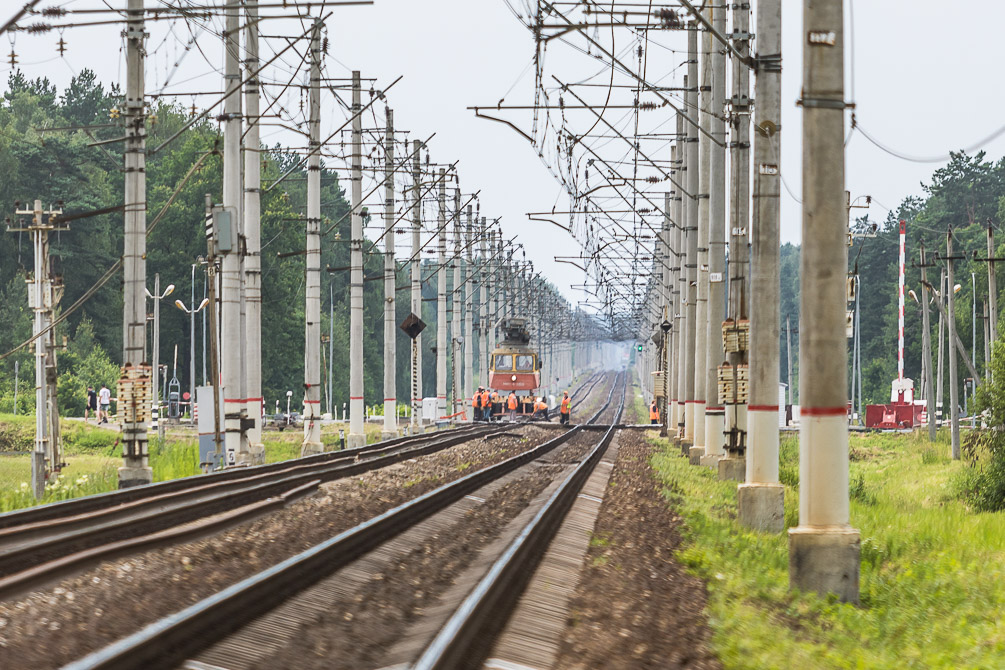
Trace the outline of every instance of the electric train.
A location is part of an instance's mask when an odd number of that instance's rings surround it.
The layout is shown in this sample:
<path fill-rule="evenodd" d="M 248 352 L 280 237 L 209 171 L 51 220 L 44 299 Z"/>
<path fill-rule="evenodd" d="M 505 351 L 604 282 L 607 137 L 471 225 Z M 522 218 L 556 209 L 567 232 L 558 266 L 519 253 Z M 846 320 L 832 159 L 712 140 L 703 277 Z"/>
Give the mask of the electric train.
<path fill-rule="evenodd" d="M 489 373 L 489 388 L 498 391 L 504 404 L 510 391 L 516 392 L 519 401 L 518 414 L 532 414 L 535 392 L 541 385 L 541 362 L 536 350 L 530 346 L 530 337 L 526 318 L 508 318 L 500 321 L 499 326 L 503 334 L 503 341 L 497 344 L 491 353 Z"/>

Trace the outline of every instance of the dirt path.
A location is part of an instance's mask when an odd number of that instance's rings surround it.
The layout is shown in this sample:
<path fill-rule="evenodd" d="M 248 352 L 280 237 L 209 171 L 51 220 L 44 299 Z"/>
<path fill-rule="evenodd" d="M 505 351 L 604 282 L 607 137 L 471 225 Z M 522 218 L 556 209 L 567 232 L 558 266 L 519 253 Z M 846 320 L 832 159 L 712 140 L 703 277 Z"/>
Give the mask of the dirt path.
<path fill-rule="evenodd" d="M 673 557 L 681 542 L 680 521 L 662 497 L 648 460 L 654 448 L 648 441 L 643 430 L 622 430 L 619 452 L 570 609 L 569 621 L 555 668 L 587 670 L 602 668 L 677 668 L 710 669 L 722 667 L 707 644 L 711 634 L 704 612 L 706 593 L 703 582 L 689 574 Z"/>

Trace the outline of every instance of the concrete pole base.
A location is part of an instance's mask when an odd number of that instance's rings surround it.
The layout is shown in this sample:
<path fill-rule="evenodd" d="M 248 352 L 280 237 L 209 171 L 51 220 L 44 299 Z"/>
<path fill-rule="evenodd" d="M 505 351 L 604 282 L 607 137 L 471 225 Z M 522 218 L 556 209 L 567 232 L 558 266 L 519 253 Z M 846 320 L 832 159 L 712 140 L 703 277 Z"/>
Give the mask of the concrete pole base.
<path fill-rule="evenodd" d="M 392 439 L 398 436 L 398 433 L 395 431 L 387 431 L 385 430 L 381 432 L 381 440 L 387 440 Z"/>
<path fill-rule="evenodd" d="M 137 467 L 120 467 L 118 470 L 118 488 L 122 489 L 145 485 L 153 482 L 152 468 L 148 466 L 139 466 Z"/>
<path fill-rule="evenodd" d="M 306 442 L 302 444 L 301 451 L 301 456 L 309 456 L 324 453 L 324 444 L 320 442 Z"/>
<path fill-rule="evenodd" d="M 706 454 L 701 457 L 699 463 L 701 467 L 706 467 L 713 470 L 718 470 L 718 464 L 723 455 L 720 454 Z"/>
<path fill-rule="evenodd" d="M 778 533 L 784 530 L 784 485 L 772 483 L 748 483 L 739 485 L 737 490 L 738 504 L 738 521 L 746 527 L 756 531 L 772 533 Z"/>
<path fill-rule="evenodd" d="M 346 439 L 346 447 L 350 449 L 362 447 L 366 445 L 366 436 L 363 434 L 354 434 L 350 433 Z"/>
<path fill-rule="evenodd" d="M 680 438 L 678 442 L 684 457 L 689 457 L 691 447 L 693 446 L 691 441 L 685 438 Z"/>
<path fill-rule="evenodd" d="M 858 530 L 848 527 L 799 527 L 789 529 L 789 562 L 790 588 L 815 592 L 821 595 L 833 593 L 843 602 L 859 604 L 860 550 L 860 535 Z"/>
<path fill-rule="evenodd" d="M 718 478 L 722 481 L 733 481 L 744 482 L 746 475 L 746 462 L 744 458 L 732 458 L 727 456 L 718 460 Z"/>
<path fill-rule="evenodd" d="M 265 449 L 264 444 L 250 444 L 250 465 L 261 465 L 265 463 Z"/>
<path fill-rule="evenodd" d="M 705 453 L 704 447 L 697 447 L 691 446 L 688 450 L 689 463 L 692 465 L 700 465 L 702 457 L 704 457 Z"/>

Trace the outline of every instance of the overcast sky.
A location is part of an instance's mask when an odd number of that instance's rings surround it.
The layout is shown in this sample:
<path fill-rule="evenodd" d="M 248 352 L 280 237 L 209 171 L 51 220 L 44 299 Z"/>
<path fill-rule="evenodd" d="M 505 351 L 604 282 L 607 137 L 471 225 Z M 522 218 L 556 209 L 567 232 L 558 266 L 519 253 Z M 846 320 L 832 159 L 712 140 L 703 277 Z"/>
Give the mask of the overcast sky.
<path fill-rule="evenodd" d="M 381 87 L 401 74 L 405 78 L 388 93 L 397 128 L 410 130 L 414 139 L 437 133 L 429 148 L 434 162 L 458 161 L 462 190 L 480 190 L 482 214 L 501 218 L 508 236 L 517 235 L 537 267 L 572 298 L 568 285 L 582 282 L 582 274 L 571 266 L 553 263 L 554 255 L 574 255 L 579 250 L 571 236 L 549 224 L 527 222 L 526 212 L 567 208 L 567 198 L 529 143 L 504 125 L 476 119 L 466 106 L 493 105 L 513 87 L 505 101 L 521 105 L 532 101 L 533 71 L 526 69 L 534 52 L 533 38 L 500 0 L 378 0 L 370 7 L 337 8 L 327 23 L 330 40 L 328 76 L 340 77 L 357 68 Z M 916 0 L 854 3 L 854 21 L 847 33 L 847 96 L 856 103 L 859 123 L 874 137 L 895 150 L 918 157 L 940 156 L 975 144 L 1005 124 L 1005 90 L 987 73 L 1001 61 L 999 31 L 1005 17 L 1005 6 L 997 0 L 969 0 L 951 6 L 960 19 L 949 16 L 945 2 Z M 22 70 L 30 77 L 46 76 L 61 88 L 84 66 L 95 70 L 101 82 L 123 81 L 124 70 L 120 26 L 67 29 L 63 35 L 69 50 L 63 59 L 55 53 L 56 34 L 17 37 L 15 44 Z M 920 186 L 941 163 L 914 163 L 890 156 L 854 133 L 846 149 L 846 179 L 853 196 L 873 195 L 873 217 L 881 219 L 906 196 L 922 194 Z M 180 55 L 186 54 L 171 80 L 176 90 L 220 87 L 220 77 L 210 69 L 221 65 L 222 48 L 215 37 L 205 33 L 197 40 L 202 53 L 183 50 L 190 33 L 181 24 L 169 35 L 166 21 L 151 25 L 148 89 L 161 87 Z M 796 106 L 801 80 L 801 2 L 784 2 L 782 172 L 794 196 L 800 196 L 800 112 Z M 548 71 L 560 77 L 597 69 L 598 62 L 556 44 L 549 50 Z M 650 60 L 647 75 L 652 81 L 666 76 L 683 58 L 669 50 L 687 47 L 684 33 L 660 33 L 661 57 Z M 783 197 L 783 241 L 800 241 L 800 207 L 787 193 Z M 326 102 L 323 135 L 344 121 L 345 113 Z M 263 32 L 293 34 L 296 23 L 266 22 Z M 72 9 L 103 7 L 101 0 L 76 0 L 58 3 Z M 1005 151 L 1005 137 L 983 147 L 996 161 Z M 632 42 L 630 35 L 616 36 L 618 49 Z M 0 11 L 4 22 L 18 0 Z M 124 6 L 124 0 L 107 0 L 114 7 Z M 680 68 L 669 78 L 679 85 Z M 268 135 L 267 142 L 285 138 L 281 135 Z M 853 6 L 846 0 L 846 19 Z"/>

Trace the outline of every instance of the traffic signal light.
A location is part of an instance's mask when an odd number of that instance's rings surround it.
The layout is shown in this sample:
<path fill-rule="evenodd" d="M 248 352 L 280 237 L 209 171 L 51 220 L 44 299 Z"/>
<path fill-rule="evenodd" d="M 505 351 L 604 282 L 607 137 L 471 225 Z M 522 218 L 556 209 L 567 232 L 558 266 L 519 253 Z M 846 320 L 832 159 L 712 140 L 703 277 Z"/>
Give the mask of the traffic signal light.
<path fill-rule="evenodd" d="M 643 346 L 642 344 L 638 344 L 637 347 L 637 351 L 641 352 L 642 350 L 643 352 Z"/>

